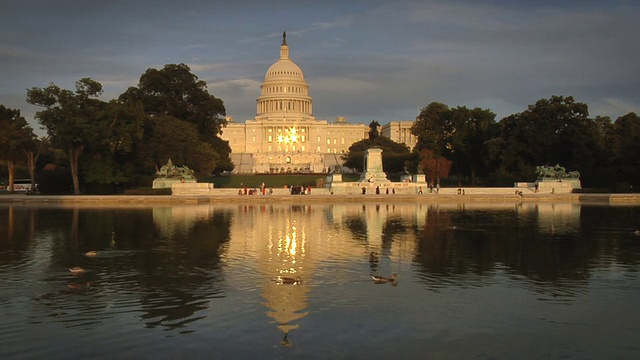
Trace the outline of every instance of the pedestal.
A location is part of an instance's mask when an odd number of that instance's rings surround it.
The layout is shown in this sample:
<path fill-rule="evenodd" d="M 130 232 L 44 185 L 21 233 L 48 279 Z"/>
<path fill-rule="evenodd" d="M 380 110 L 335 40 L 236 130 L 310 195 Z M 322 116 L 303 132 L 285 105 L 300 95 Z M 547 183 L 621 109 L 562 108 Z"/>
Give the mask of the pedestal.
<path fill-rule="evenodd" d="M 385 183 L 390 182 L 387 178 L 383 170 L 382 163 L 382 149 L 375 147 L 367 149 L 365 156 L 365 164 L 364 171 L 362 175 L 359 180 L 359 182 L 381 183 Z"/>

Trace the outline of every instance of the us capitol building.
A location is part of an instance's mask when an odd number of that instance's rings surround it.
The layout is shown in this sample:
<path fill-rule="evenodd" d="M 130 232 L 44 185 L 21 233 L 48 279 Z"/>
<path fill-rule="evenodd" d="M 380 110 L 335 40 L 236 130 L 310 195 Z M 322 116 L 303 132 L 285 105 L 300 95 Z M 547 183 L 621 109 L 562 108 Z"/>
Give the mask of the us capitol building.
<path fill-rule="evenodd" d="M 342 164 L 341 156 L 347 153 L 349 148 L 354 143 L 369 137 L 369 124 L 349 124 L 344 117 L 337 117 L 334 122 L 316 119 L 313 114 L 313 101 L 309 93 L 309 87 L 299 66 L 291 60 L 285 34 L 283 32 L 283 41 L 280 47 L 280 57 L 267 71 L 261 87 L 261 94 L 257 99 L 257 114 L 254 119 L 245 120 L 245 124 L 234 122 L 232 117 L 227 117 L 228 123 L 220 138 L 228 141 L 231 148 L 231 159 L 235 165 L 234 173 L 324 173 Z M 400 143 L 405 143 L 411 150 L 417 141 L 410 131 L 413 121 L 392 121 L 378 129 L 380 134 Z"/>

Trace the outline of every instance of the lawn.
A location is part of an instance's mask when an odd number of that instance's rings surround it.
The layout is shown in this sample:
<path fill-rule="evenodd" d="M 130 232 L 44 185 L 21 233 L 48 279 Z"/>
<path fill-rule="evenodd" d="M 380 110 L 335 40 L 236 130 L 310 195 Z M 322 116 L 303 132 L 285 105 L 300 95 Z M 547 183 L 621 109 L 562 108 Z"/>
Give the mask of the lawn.
<path fill-rule="evenodd" d="M 216 188 L 238 188 L 242 187 L 259 188 L 263 181 L 267 187 L 273 187 L 275 188 L 294 185 L 317 187 L 317 180 L 326 180 L 326 174 L 298 174 L 294 175 L 278 174 L 256 174 L 254 175 L 243 175 L 223 176 L 203 178 L 197 181 L 204 182 L 214 183 Z M 343 181 L 357 181 L 360 175 L 358 174 L 343 174 Z"/>

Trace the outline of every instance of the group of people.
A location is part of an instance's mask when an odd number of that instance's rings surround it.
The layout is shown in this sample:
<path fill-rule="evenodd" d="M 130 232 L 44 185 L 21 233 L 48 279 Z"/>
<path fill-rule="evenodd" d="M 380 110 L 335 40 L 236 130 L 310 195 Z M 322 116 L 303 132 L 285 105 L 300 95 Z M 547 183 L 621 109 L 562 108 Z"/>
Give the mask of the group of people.
<path fill-rule="evenodd" d="M 389 189 L 389 187 L 385 187 L 385 192 L 387 195 L 391 193 L 394 194 L 396 193 L 394 188 Z M 376 185 L 375 193 L 377 194 L 381 194 L 381 190 L 379 184 L 377 187 Z M 362 194 L 365 195 L 367 191 L 367 188 L 363 186 L 362 189 Z"/>
<path fill-rule="evenodd" d="M 251 189 L 245 186 L 241 183 L 241 187 L 238 191 L 238 195 L 254 195 L 259 194 L 266 195 L 267 191 L 266 184 L 262 182 L 259 189 L 255 188 L 251 188 Z M 273 190 L 271 187 L 269 190 L 269 194 L 271 195 L 273 194 Z"/>
<path fill-rule="evenodd" d="M 289 187 L 290 193 L 290 194 L 295 195 L 310 195 L 311 193 L 311 186 L 306 187 L 299 185 L 294 185 Z"/>

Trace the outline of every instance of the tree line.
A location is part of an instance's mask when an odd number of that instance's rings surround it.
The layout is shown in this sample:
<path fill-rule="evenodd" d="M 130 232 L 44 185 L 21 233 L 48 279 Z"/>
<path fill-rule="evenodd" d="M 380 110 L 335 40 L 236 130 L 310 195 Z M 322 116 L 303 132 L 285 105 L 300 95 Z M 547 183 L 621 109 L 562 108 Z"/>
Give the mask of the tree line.
<path fill-rule="evenodd" d="M 9 185 L 13 182 L 16 163 L 28 163 L 30 177 L 38 182 L 41 191 L 49 193 L 74 192 L 115 192 L 132 187 L 150 186 L 154 173 L 171 158 L 173 162 L 188 165 L 199 177 L 234 169 L 229 156 L 231 150 L 228 143 L 220 138 L 221 128 L 226 125 L 224 101 L 208 93 L 206 83 L 198 79 L 185 64 L 170 64 L 161 69 L 149 69 L 141 76 L 137 87 L 130 87 L 116 99 L 106 102 L 97 98 L 103 93 L 102 84 L 89 78 L 77 80 L 74 90 L 62 89 L 53 83 L 43 88 L 32 88 L 27 91 L 27 102 L 43 108 L 34 116 L 48 135 L 39 140 L 20 112 L 0 105 L 0 159 L 6 160 Z M 36 156 L 40 157 L 38 172 L 34 173 Z M 34 160 L 33 165 L 29 161 L 29 155 Z"/>
<path fill-rule="evenodd" d="M 573 97 L 553 96 L 548 99 L 540 99 L 525 110 L 496 121 L 496 115 L 488 109 L 459 107 L 452 108 L 436 101 L 421 109 L 411 130 L 418 140 L 412 152 L 374 136 L 353 144 L 344 158 L 346 165 L 362 170 L 364 151 L 369 146 L 383 147 L 383 165 L 386 171 L 397 171 L 403 166 L 415 172 L 426 174 L 429 182 L 435 184 L 447 179 L 457 185 L 511 185 L 516 181 L 532 181 L 536 179 L 536 166 L 559 164 L 569 170 L 580 172 L 583 187 L 622 192 L 637 191 L 640 187 L 640 117 L 632 112 L 613 120 L 607 116 L 589 117 L 587 104 L 576 102 Z M 372 121 L 371 128 L 378 125 Z"/>
<path fill-rule="evenodd" d="M 160 69 L 148 69 L 140 78 L 137 86 L 129 88 L 116 99 L 104 102 L 98 98 L 103 92 L 102 84 L 89 78 L 77 80 L 75 90 L 63 89 L 53 83 L 43 88 L 32 88 L 27 91 L 27 101 L 42 108 L 34 116 L 47 134 L 39 140 L 19 111 L 0 106 L 0 157 L 7 165 L 0 173 L 11 185 L 17 170 L 37 181 L 43 193 L 119 192 L 128 188 L 150 186 L 155 172 L 171 158 L 174 163 L 186 165 L 200 177 L 232 170 L 229 144 L 220 138 L 226 115 L 223 101 L 208 93 L 206 83 L 198 79 L 185 64 L 169 64 Z M 433 185 L 442 181 L 462 185 L 510 185 L 515 181 L 534 181 L 536 166 L 559 164 L 571 171 L 580 171 L 583 186 L 614 191 L 636 191 L 640 186 L 640 117 L 633 112 L 615 119 L 600 116 L 590 119 L 587 104 L 576 102 L 573 97 L 553 96 L 549 99 L 540 99 L 525 110 L 496 121 L 496 116 L 490 109 L 454 107 L 434 101 L 421 109 L 411 130 L 418 140 L 413 150 L 378 134 L 379 123 L 372 121 L 368 138 L 354 143 L 343 157 L 345 166 L 362 172 L 364 153 L 371 146 L 381 147 L 385 172 L 392 173 L 407 171 L 424 173 Z"/>

